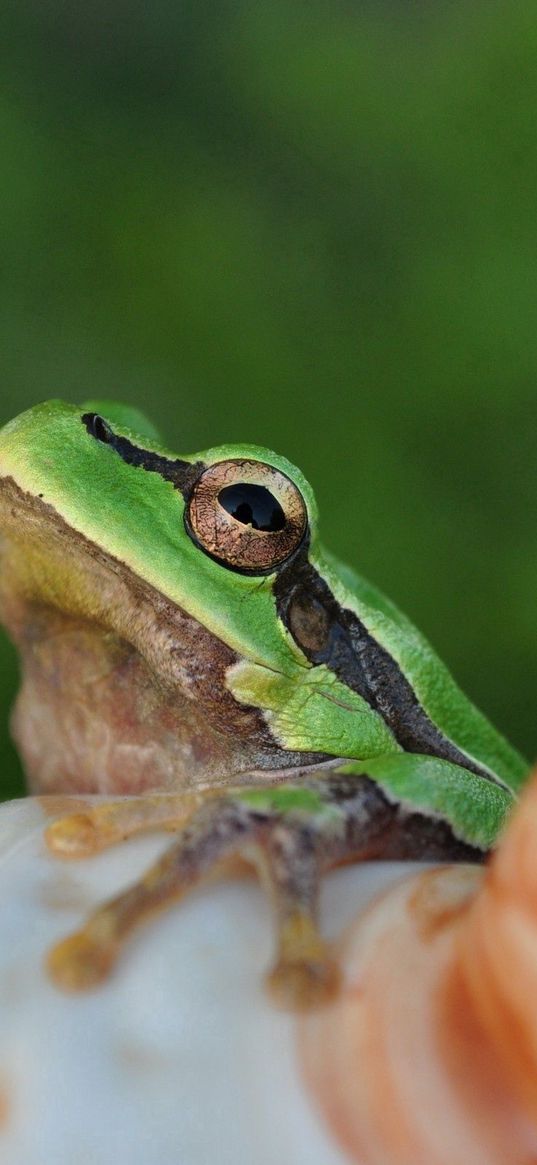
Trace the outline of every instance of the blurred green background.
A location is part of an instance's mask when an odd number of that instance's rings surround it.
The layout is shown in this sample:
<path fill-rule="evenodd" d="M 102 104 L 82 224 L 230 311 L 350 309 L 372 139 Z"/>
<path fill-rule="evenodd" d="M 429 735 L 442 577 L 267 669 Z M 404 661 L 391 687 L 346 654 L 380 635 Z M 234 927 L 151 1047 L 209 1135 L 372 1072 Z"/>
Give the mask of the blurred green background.
<path fill-rule="evenodd" d="M 9 0 L 2 17 L 0 114 L 2 186 L 0 229 L 2 421 L 41 398 L 118 396 L 148 409 L 178 452 L 228 440 L 254 440 L 284 452 L 304 469 L 317 488 L 326 542 L 389 593 L 426 632 L 468 692 L 530 758 L 537 750 L 537 556 L 535 440 L 537 413 L 537 15 L 534 4 L 290 2 L 157 2 L 151 6 L 100 0 L 90 5 Z M 5 795 L 22 786 L 6 723 L 16 683 L 13 651 L 1 643 L 0 764 Z"/>

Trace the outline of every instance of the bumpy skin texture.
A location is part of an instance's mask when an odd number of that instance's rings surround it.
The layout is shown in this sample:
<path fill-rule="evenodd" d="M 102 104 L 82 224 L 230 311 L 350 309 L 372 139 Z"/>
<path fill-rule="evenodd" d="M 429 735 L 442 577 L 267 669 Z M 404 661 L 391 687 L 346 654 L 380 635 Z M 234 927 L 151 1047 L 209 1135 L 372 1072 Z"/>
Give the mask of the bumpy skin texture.
<path fill-rule="evenodd" d="M 316 505 L 308 482 L 283 457 L 253 446 L 227 446 L 180 458 L 161 447 L 145 420 L 116 404 L 47 402 L 18 417 L 0 433 L 0 613 L 21 654 L 23 682 L 14 717 L 14 731 L 35 791 L 166 792 L 168 803 L 152 796 L 133 809 L 99 816 L 53 829 L 51 845 L 65 853 L 88 852 L 138 829 L 162 824 L 182 831 L 173 853 L 142 887 L 97 914 L 86 932 L 54 959 L 56 976 L 73 986 L 104 975 L 130 925 L 220 864 L 246 853 L 262 869 L 272 889 L 279 921 L 280 950 L 272 982 L 278 995 L 295 1004 L 333 990 L 337 977 L 315 927 L 318 876 L 337 861 L 382 855 L 479 857 L 493 844 L 525 773 L 525 762 L 466 699 L 420 634 L 384 597 L 324 552 L 318 542 Z M 242 499 L 230 509 L 220 489 L 220 480 Z M 184 827 L 184 811 L 190 794 L 195 817 Z"/>

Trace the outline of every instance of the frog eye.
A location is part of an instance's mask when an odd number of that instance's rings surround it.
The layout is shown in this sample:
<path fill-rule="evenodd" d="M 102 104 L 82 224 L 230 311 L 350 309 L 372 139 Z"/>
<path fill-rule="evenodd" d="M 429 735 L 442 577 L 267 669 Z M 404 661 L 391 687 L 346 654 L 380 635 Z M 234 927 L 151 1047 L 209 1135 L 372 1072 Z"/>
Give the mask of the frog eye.
<path fill-rule="evenodd" d="M 296 485 L 282 472 L 263 462 L 237 459 L 219 462 L 206 469 L 195 482 L 186 510 L 185 521 L 190 536 L 208 555 L 229 568 L 244 573 L 268 573 L 282 564 L 300 545 L 307 530 L 307 512 L 304 500 Z"/>

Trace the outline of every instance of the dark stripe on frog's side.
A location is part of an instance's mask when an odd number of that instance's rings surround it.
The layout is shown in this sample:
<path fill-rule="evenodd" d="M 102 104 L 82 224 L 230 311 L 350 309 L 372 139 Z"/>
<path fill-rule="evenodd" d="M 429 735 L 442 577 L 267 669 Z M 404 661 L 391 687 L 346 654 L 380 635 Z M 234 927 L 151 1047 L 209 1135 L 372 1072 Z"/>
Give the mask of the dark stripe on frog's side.
<path fill-rule="evenodd" d="M 125 463 L 152 472 L 158 473 L 163 479 L 168 481 L 186 497 L 190 494 L 193 485 L 205 467 L 203 462 L 193 463 L 179 459 L 171 459 L 157 453 L 138 446 L 125 437 L 116 434 L 106 421 L 106 440 L 96 436 L 92 429 L 96 413 L 86 413 L 80 418 L 91 436 L 114 449 Z"/>
<path fill-rule="evenodd" d="M 459 765 L 485 779 L 502 785 L 490 772 L 473 761 L 443 734 L 428 716 L 398 664 L 389 653 L 372 635 L 354 612 L 340 606 L 326 583 L 308 560 L 307 549 L 303 547 L 295 557 L 281 568 L 274 586 L 278 614 L 298 645 L 312 664 L 324 664 L 344 683 L 363 698 L 382 717 L 397 741 L 405 751 L 434 756 Z"/>

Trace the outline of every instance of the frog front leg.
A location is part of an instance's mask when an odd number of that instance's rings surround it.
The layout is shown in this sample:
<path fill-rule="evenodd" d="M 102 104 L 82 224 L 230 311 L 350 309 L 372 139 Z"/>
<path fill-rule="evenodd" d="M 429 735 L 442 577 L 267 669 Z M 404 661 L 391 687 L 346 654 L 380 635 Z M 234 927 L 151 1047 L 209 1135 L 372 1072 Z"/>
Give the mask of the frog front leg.
<path fill-rule="evenodd" d="M 268 890 L 274 906 L 277 938 L 275 963 L 267 978 L 270 992 L 280 1005 L 296 1009 L 313 1007 L 335 995 L 340 977 L 333 956 L 318 929 L 319 883 L 324 871 L 345 861 L 383 857 L 461 857 L 467 860 L 481 856 L 475 848 L 456 841 L 443 823 L 434 822 L 425 833 L 422 822 L 415 834 L 420 844 L 413 843 L 412 816 L 400 809 L 366 773 L 346 774 L 331 770 L 301 779 L 300 783 L 228 790 L 223 794 L 192 794 L 196 806 L 184 822 L 184 798 L 160 796 L 96 807 L 89 836 L 101 840 L 93 848 L 102 848 L 119 837 L 143 829 L 179 827 L 176 841 L 136 884 L 98 908 L 89 918 L 81 930 L 59 943 L 50 953 L 48 965 L 53 979 L 64 988 L 78 990 L 92 987 L 108 976 L 130 932 L 151 914 L 184 896 L 191 888 L 240 857 L 255 867 Z M 47 836 L 52 849 L 69 856 L 76 854 L 77 828 L 81 839 L 79 852 L 88 853 L 88 821 L 76 815 L 53 824 Z"/>

